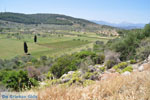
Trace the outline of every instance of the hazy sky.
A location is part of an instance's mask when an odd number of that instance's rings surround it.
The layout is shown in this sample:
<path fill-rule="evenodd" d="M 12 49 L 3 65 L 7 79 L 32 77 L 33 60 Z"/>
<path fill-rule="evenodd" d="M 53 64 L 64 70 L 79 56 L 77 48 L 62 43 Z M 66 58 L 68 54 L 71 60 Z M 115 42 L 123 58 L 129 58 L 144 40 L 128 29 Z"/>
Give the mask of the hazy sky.
<path fill-rule="evenodd" d="M 149 23 L 150 21 L 150 0 L 0 0 L 0 12 L 5 12 L 3 11 L 11 12 L 30 13 L 54 13 L 63 14 L 75 17 L 82 18 L 90 20 L 96 20 L 112 22 L 116 23 L 123 22 L 142 23 Z"/>

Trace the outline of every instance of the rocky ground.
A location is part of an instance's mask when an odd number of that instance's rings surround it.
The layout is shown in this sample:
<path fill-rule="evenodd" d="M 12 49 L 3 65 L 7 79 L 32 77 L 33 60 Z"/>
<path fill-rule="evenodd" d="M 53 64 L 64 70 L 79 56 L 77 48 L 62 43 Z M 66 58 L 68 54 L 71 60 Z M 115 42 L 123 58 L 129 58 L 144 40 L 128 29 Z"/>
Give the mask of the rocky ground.
<path fill-rule="evenodd" d="M 64 74 L 61 78 L 57 79 L 48 80 L 48 81 L 41 82 L 41 86 L 38 90 L 39 95 L 39 99 L 44 100 L 150 100 L 150 81 L 149 77 L 150 73 L 150 56 L 144 61 L 132 64 L 131 63 L 130 61 L 124 62 L 122 62 L 117 65 L 116 65 L 110 69 L 105 69 L 104 65 L 94 65 L 88 66 L 88 70 L 86 71 L 80 70 L 74 71 L 70 71 L 66 74 Z"/>

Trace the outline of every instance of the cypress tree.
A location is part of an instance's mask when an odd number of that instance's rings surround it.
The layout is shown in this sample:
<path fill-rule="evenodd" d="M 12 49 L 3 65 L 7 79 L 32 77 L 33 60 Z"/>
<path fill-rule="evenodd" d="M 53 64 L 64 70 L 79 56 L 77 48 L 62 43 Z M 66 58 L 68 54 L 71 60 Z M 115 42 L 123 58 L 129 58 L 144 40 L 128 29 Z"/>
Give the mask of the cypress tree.
<path fill-rule="evenodd" d="M 26 42 L 24 42 L 24 51 L 27 55 L 28 51 L 28 47 Z"/>
<path fill-rule="evenodd" d="M 37 36 L 35 34 L 34 39 L 35 44 L 37 41 Z"/>

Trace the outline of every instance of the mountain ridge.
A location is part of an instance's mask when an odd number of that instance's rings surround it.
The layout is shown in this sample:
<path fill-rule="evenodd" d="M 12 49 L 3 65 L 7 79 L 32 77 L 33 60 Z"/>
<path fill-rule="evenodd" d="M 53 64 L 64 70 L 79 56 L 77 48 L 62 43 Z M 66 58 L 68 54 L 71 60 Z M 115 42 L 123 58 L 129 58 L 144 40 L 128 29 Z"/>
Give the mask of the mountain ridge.
<path fill-rule="evenodd" d="M 112 23 L 105 21 L 91 20 L 92 21 L 98 24 L 102 25 L 106 25 L 118 28 L 125 29 L 133 29 L 144 28 L 145 24 L 146 23 L 132 23 L 126 22 L 116 23 Z"/>
<path fill-rule="evenodd" d="M 60 14 L 51 14 L 45 13 L 29 14 L 18 13 L 6 12 L 1 12 L 0 15 L 0 20 L 10 21 L 19 23 L 30 24 L 49 24 L 64 25 L 68 25 L 79 24 L 84 26 L 86 24 L 90 24 L 97 25 L 96 23 L 83 19 L 79 18 L 75 18 L 73 17 Z"/>

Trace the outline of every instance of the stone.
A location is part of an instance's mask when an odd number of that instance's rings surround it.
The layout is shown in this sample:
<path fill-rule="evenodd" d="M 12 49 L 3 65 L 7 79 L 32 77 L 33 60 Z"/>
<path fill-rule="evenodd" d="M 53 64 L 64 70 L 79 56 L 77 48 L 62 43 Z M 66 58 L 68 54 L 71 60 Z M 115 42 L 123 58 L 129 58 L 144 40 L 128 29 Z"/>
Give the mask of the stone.
<path fill-rule="evenodd" d="M 127 72 L 122 73 L 122 75 L 127 76 L 131 74 L 129 71 L 125 71 Z"/>
<path fill-rule="evenodd" d="M 66 74 L 64 74 L 60 77 L 63 79 L 68 75 Z"/>
<path fill-rule="evenodd" d="M 108 70 L 108 72 L 113 73 L 117 72 L 116 71 L 116 70 L 112 68 Z"/>
<path fill-rule="evenodd" d="M 68 79 L 63 79 L 62 78 L 61 83 L 65 83 L 71 80 L 71 78 L 66 78 Z"/>
<path fill-rule="evenodd" d="M 138 69 L 140 72 L 146 70 L 150 70 L 150 63 L 145 63 L 141 65 Z"/>
<path fill-rule="evenodd" d="M 73 71 L 69 71 L 68 74 L 73 74 L 75 72 Z"/>
<path fill-rule="evenodd" d="M 132 68 L 134 69 L 138 69 L 138 64 L 132 64 Z"/>
<path fill-rule="evenodd" d="M 44 82 L 40 82 L 40 86 L 45 86 L 47 84 Z"/>
<path fill-rule="evenodd" d="M 91 66 L 88 66 L 88 71 L 91 72 L 95 72 L 97 70 L 93 65 L 89 65 Z"/>
<path fill-rule="evenodd" d="M 150 61 L 150 54 L 147 59 L 148 61 L 149 63 Z"/>
<path fill-rule="evenodd" d="M 99 79 L 98 75 L 93 75 L 88 79 L 93 80 L 99 80 Z"/>
<path fill-rule="evenodd" d="M 138 69 L 140 72 L 144 70 L 144 66 L 142 64 Z"/>

